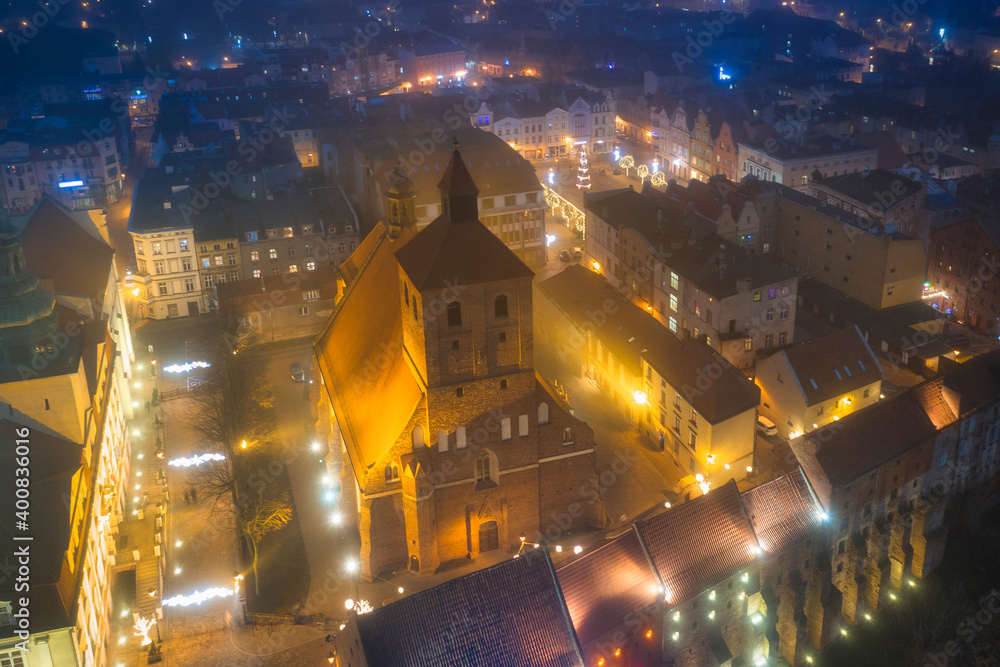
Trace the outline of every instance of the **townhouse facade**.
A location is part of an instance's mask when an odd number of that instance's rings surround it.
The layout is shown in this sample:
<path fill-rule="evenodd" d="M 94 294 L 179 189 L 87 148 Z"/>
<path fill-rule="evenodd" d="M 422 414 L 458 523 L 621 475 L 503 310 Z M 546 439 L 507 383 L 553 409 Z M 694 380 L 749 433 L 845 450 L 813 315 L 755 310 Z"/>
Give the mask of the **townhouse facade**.
<path fill-rule="evenodd" d="M 604 277 L 580 265 L 573 265 L 539 284 L 536 291 L 550 307 L 538 320 L 563 358 L 595 382 L 598 388 L 646 435 L 674 458 L 678 467 L 690 477 L 689 485 L 699 476 L 710 486 L 745 476 L 748 464 L 752 467 L 759 389 L 725 358 L 699 340 L 678 336 L 664 328 L 653 316 L 618 293 Z M 555 333 L 570 331 L 570 336 Z"/>
<path fill-rule="evenodd" d="M 877 164 L 878 150 L 856 144 L 853 139 L 836 139 L 832 137 L 819 137 L 800 144 L 783 144 L 777 141 L 767 142 L 762 145 L 746 142 L 738 142 L 739 179 L 751 176 L 761 180 L 780 184 L 807 193 L 813 172 L 818 172 L 824 177 L 848 174 L 876 168 Z"/>

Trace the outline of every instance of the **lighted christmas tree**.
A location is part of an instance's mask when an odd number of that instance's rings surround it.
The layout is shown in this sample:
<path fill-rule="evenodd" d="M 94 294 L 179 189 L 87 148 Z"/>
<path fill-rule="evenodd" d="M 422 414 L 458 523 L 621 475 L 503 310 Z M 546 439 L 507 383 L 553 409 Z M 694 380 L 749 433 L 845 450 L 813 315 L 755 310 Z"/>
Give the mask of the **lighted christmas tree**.
<path fill-rule="evenodd" d="M 578 189 L 590 189 L 591 183 L 589 172 L 589 164 L 586 156 L 584 150 L 581 149 L 580 156 L 580 161 L 578 169 L 577 183 L 576 185 Z"/>

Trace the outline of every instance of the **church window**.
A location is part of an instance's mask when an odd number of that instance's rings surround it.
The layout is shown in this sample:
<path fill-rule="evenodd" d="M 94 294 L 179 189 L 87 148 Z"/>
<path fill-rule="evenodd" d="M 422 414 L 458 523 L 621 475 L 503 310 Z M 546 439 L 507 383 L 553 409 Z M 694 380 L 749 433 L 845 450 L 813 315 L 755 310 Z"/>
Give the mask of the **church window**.
<path fill-rule="evenodd" d="M 385 473 L 385 480 L 387 484 L 399 481 L 399 471 L 398 467 L 395 463 L 391 463 L 386 466 Z"/>
<path fill-rule="evenodd" d="M 500 381 L 500 388 L 503 389 L 507 389 L 508 387 L 508 380 L 504 379 Z"/>
<path fill-rule="evenodd" d="M 463 425 L 463 427 L 456 427 L 456 449 L 464 449 L 467 445 L 466 433 L 466 429 Z"/>
<path fill-rule="evenodd" d="M 447 321 L 449 327 L 458 327 L 462 326 L 462 316 L 460 303 L 456 301 L 448 304 L 447 309 Z"/>
<path fill-rule="evenodd" d="M 528 426 L 528 415 L 520 415 L 519 418 L 519 437 L 525 437 L 529 435 Z"/>
<path fill-rule="evenodd" d="M 476 460 L 475 472 L 476 482 L 490 482 L 497 483 L 499 478 L 497 460 L 495 454 L 488 449 L 484 449 L 478 456 Z"/>
<path fill-rule="evenodd" d="M 538 412 L 538 425 L 549 424 L 549 407 L 546 402 L 539 403 L 537 414 Z"/>
<path fill-rule="evenodd" d="M 438 433 L 438 448 L 439 452 L 448 452 L 448 432 L 445 430 L 440 430 Z"/>
<path fill-rule="evenodd" d="M 506 295 L 501 295 L 495 298 L 495 317 L 500 318 L 508 318 L 508 300 Z"/>
<path fill-rule="evenodd" d="M 464 395 L 464 389 L 463 387 L 459 387 L 457 388 L 456 389 L 456 397 L 463 397 Z"/>
<path fill-rule="evenodd" d="M 417 450 L 425 446 L 424 441 L 424 435 L 422 427 L 418 425 L 413 429 L 412 434 L 412 439 L 413 449 Z"/>
<path fill-rule="evenodd" d="M 502 440 L 511 440 L 511 422 L 510 418 L 504 418 L 501 422 L 501 434 Z"/>

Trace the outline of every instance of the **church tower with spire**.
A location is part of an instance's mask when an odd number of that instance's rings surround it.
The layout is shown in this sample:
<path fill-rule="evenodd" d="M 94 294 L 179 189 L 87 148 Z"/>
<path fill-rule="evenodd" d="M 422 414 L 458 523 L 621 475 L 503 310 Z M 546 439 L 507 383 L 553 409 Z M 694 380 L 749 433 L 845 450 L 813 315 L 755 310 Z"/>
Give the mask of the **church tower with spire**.
<path fill-rule="evenodd" d="M 535 373 L 533 351 L 532 270 L 478 219 L 478 190 L 457 147 L 444 167 L 439 185 L 443 213 L 419 232 L 408 224 L 409 179 L 394 179 L 387 224 L 364 243 L 370 254 L 356 260 L 357 274 L 316 345 L 317 361 L 331 412 L 338 425 L 331 451 L 343 452 L 345 476 L 341 504 L 346 515 L 357 511 L 362 578 L 370 580 L 403 567 L 414 573 L 431 574 L 447 563 L 464 562 L 492 550 L 517 548 L 522 534 L 531 544 L 552 539 L 552 517 L 566 517 L 558 531 L 601 525 L 605 514 L 600 496 L 585 496 L 583 490 L 597 487 L 592 431 L 573 415 L 563 399 Z"/>
<path fill-rule="evenodd" d="M 416 232 L 415 200 L 416 196 L 412 180 L 407 176 L 406 171 L 402 166 L 397 164 L 388 176 L 386 233 L 389 238 L 393 240 L 397 239 L 404 228 L 409 228 L 411 232 Z"/>

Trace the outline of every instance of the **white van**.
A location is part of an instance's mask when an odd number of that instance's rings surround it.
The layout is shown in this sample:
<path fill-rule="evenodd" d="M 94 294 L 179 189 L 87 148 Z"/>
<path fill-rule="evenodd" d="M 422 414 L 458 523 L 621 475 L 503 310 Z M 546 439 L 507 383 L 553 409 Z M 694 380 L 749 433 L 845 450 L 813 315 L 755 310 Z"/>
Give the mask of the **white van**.
<path fill-rule="evenodd" d="M 777 435 L 777 429 L 775 424 L 767 418 L 763 416 L 758 416 L 757 421 L 757 430 L 763 434 L 770 436 Z"/>

